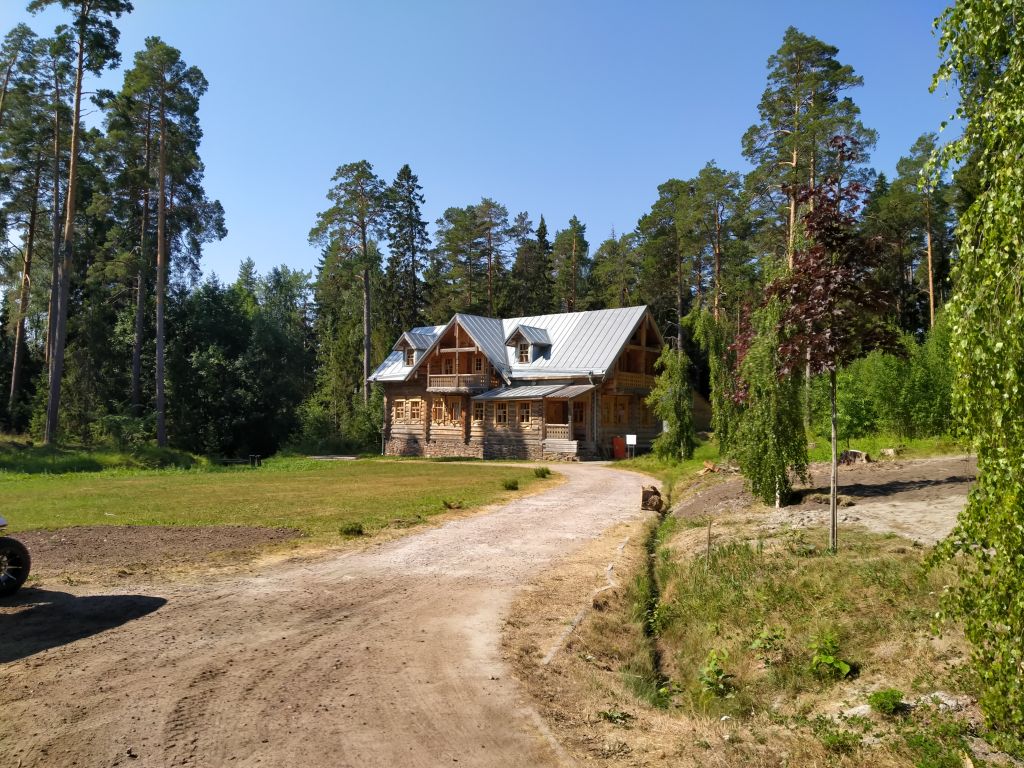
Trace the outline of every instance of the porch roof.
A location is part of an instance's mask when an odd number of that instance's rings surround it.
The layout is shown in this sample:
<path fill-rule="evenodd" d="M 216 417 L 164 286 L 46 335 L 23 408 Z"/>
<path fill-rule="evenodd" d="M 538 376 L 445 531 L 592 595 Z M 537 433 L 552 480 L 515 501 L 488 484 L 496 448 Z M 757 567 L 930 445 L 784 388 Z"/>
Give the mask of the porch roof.
<path fill-rule="evenodd" d="M 563 387 L 557 391 L 547 395 L 547 399 L 562 400 L 569 400 L 592 391 L 596 388 L 597 384 L 575 384 Z"/>
<path fill-rule="evenodd" d="M 472 397 L 473 401 L 541 399 L 565 387 L 561 384 L 549 385 L 509 386 L 497 388 Z"/>
<path fill-rule="evenodd" d="M 589 392 L 596 388 L 597 384 L 576 384 L 570 385 L 555 384 L 547 385 L 507 386 L 497 388 L 475 396 L 471 399 L 479 401 L 504 400 L 540 399 L 568 400 Z"/>

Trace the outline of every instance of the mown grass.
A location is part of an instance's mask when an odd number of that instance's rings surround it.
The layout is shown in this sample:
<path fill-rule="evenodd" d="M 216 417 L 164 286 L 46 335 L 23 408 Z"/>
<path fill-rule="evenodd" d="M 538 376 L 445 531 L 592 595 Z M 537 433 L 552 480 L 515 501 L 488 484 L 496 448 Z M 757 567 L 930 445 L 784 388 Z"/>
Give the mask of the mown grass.
<path fill-rule="evenodd" d="M 960 454 L 968 452 L 968 448 L 957 442 L 950 436 L 937 436 L 922 438 L 900 438 L 892 435 L 876 434 L 858 438 L 840 439 L 837 446 L 840 453 L 848 448 L 864 451 L 874 460 L 882 459 L 881 451 L 888 448 L 897 449 L 899 458 L 909 459 L 952 454 Z M 809 444 L 809 459 L 815 462 L 831 462 L 831 449 L 828 437 L 811 440 Z"/>
<path fill-rule="evenodd" d="M 229 467 L 158 470 L 114 469 L 105 471 L 56 474 L 28 474 L 0 473 L 0 500 L 12 531 L 82 525 L 245 525 L 296 528 L 312 535 L 338 536 L 345 525 L 359 523 L 367 534 L 385 527 L 407 527 L 447 510 L 445 503 L 466 510 L 516 495 L 503 487 L 514 480 L 521 492 L 548 481 L 535 476 L 532 467 L 404 462 L 372 460 L 326 462 L 297 458 L 268 460 L 262 468 Z"/>

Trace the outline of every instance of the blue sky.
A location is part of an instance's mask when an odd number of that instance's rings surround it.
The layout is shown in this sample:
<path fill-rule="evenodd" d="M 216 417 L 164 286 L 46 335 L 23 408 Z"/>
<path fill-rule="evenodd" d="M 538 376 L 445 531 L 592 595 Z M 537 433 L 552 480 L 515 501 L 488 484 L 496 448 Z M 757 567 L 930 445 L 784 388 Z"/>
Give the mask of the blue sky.
<path fill-rule="evenodd" d="M 612 230 L 629 231 L 655 198 L 657 185 L 671 177 L 690 177 L 712 158 L 722 167 L 744 170 L 739 137 L 757 119 L 756 106 L 765 85 L 766 62 L 790 24 L 840 48 L 839 59 L 864 76 L 865 86 L 853 92 L 865 123 L 880 133 L 872 165 L 889 173 L 921 132 L 935 130 L 954 107 L 951 97 L 927 92 L 938 58 L 932 22 L 946 4 L 929 0 L 652 2 L 423 0 L 345 2 L 330 0 L 135 0 L 136 12 L 121 19 L 121 49 L 127 66 L 147 35 L 159 35 L 205 73 L 211 85 L 201 107 L 208 194 L 225 204 L 229 236 L 207 248 L 204 271 L 232 279 L 242 258 L 252 257 L 262 272 L 277 264 L 312 270 L 319 255 L 305 240 L 337 165 L 366 158 L 387 181 L 408 161 L 424 188 L 426 217 L 432 222 L 450 205 L 468 205 L 487 195 L 506 205 L 511 214 L 528 209 L 535 224 L 542 212 L 553 232 L 575 214 L 586 223 L 593 248 Z M 53 10 L 34 17 L 19 10 L 22 0 L 2 0 L 0 29 L 26 19 L 38 33 L 49 33 L 63 15 Z M 111 73 L 102 84 L 117 88 L 121 73 Z"/>

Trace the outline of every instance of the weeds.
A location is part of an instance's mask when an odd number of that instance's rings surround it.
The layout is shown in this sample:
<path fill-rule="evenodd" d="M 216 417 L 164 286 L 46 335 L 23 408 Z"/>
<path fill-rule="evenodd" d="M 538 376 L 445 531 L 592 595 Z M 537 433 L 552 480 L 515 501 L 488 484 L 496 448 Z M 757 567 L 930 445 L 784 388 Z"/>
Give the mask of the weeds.
<path fill-rule="evenodd" d="M 535 467 L 533 471 L 534 472 L 534 476 L 540 479 L 545 479 L 551 476 L 552 473 L 549 467 L 545 466 L 541 466 L 539 467 Z"/>
<path fill-rule="evenodd" d="M 362 523 L 357 521 L 350 521 L 352 522 L 347 522 L 340 526 L 339 532 L 342 536 L 351 537 L 359 537 L 365 535 L 364 527 Z"/>
<path fill-rule="evenodd" d="M 897 689 L 884 689 L 873 693 L 868 696 L 868 703 L 874 711 L 888 717 L 893 717 L 906 712 L 907 708 L 903 701 L 903 692 Z"/>
<path fill-rule="evenodd" d="M 519 483 L 518 479 L 506 479 L 502 481 L 502 487 L 506 490 L 511 491 L 515 491 L 519 489 Z"/>
<path fill-rule="evenodd" d="M 811 640 L 807 648 L 813 652 L 810 666 L 812 673 L 821 680 L 836 680 L 848 677 L 854 669 L 848 661 L 841 658 L 839 654 L 839 640 L 837 634 L 831 630 L 825 630 Z"/>

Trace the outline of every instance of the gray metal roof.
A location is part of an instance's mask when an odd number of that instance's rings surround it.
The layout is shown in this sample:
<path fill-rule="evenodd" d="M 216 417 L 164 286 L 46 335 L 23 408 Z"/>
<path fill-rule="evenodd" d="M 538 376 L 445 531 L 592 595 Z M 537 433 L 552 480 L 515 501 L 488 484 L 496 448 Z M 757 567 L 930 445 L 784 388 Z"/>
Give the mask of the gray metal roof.
<path fill-rule="evenodd" d="M 558 377 L 564 378 L 591 375 L 599 378 L 605 375 L 637 327 L 646 312 L 646 306 L 501 319 L 462 314 L 456 314 L 447 325 L 412 329 L 412 333 L 429 335 L 433 340 L 426 350 L 428 354 L 451 324 L 458 321 L 507 382 Z M 550 347 L 542 347 L 531 363 L 519 363 L 516 351 L 504 343 L 514 331 L 523 326 L 543 331 L 550 342 Z M 371 381 L 405 381 L 415 368 L 404 367 L 404 360 L 396 358 L 393 352 L 370 377 Z M 418 358 L 425 359 L 427 354 L 421 354 Z"/>
<path fill-rule="evenodd" d="M 549 399 L 564 400 L 569 400 L 592 391 L 596 388 L 597 384 L 576 384 L 563 387 L 552 393 L 547 396 Z"/>
<path fill-rule="evenodd" d="M 540 399 L 563 388 L 563 385 L 550 385 L 509 386 L 497 388 L 473 397 L 473 401 L 508 400 Z"/>
<path fill-rule="evenodd" d="M 393 350 L 370 376 L 368 380 L 372 382 L 395 381 L 405 381 L 415 366 L 405 366 L 405 357 L 400 347 L 403 339 L 418 352 L 417 363 L 424 356 L 424 352 L 432 347 L 439 339 L 446 326 L 428 326 L 414 328 L 402 334 L 394 346 Z"/>
<path fill-rule="evenodd" d="M 528 343 L 537 345 L 550 346 L 552 342 L 546 330 L 544 329 L 526 325 L 517 325 L 507 336 L 505 340 L 506 347 L 518 332 Z"/>

